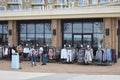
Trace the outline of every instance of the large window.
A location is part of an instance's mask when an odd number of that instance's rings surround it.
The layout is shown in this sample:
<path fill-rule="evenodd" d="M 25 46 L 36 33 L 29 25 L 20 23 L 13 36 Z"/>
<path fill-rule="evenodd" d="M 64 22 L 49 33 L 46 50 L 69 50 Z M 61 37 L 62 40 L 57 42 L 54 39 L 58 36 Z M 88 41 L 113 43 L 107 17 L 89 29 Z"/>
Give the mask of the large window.
<path fill-rule="evenodd" d="M 8 34 L 8 25 L 6 24 L 0 24 L 0 34 Z"/>
<path fill-rule="evenodd" d="M 5 22 L 5 24 L 1 23 L 3 24 L 0 24 L 0 45 L 3 44 L 4 45 L 8 45 L 8 26 Z"/>
<path fill-rule="evenodd" d="M 96 48 L 100 47 L 104 47 L 103 40 L 103 29 L 104 31 L 103 26 L 103 22 L 100 18 L 100 20 L 93 20 L 95 19 L 90 20 L 84 19 L 86 20 L 75 20 L 67 21 L 63 22 L 63 26 L 65 27 L 61 28 L 64 30 L 62 30 L 63 32 L 63 45 L 66 44 L 66 45 L 71 44 L 73 47 L 75 43 L 75 41 L 73 40 L 81 41 L 79 45 L 78 43 L 79 46 L 82 42 L 82 45 L 85 41 L 86 36 L 88 36 L 86 37 L 92 41 L 91 43 L 91 47 Z M 80 39 L 82 40 L 79 40 Z"/>
<path fill-rule="evenodd" d="M 72 42 L 72 23 L 65 23 L 64 26 L 64 33 L 63 37 L 64 35 L 64 39 L 63 43 L 68 45 L 69 44 L 73 43 Z"/>
<path fill-rule="evenodd" d="M 31 45 L 40 45 L 45 43 L 46 44 L 51 45 L 51 24 L 49 23 L 33 23 L 35 24 L 31 23 L 28 23 L 24 24 L 20 24 L 20 43 L 24 45 L 25 47 L 26 44 Z"/>

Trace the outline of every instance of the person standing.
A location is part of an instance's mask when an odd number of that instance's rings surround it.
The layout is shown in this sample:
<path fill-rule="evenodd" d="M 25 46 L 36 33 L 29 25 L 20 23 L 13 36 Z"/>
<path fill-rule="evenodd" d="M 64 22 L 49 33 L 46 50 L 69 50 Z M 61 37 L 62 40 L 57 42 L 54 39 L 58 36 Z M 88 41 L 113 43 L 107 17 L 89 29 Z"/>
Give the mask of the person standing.
<path fill-rule="evenodd" d="M 41 60 L 42 62 L 42 56 L 43 50 L 43 46 L 40 46 L 39 51 L 40 62 Z"/>
<path fill-rule="evenodd" d="M 22 61 L 23 53 L 23 49 L 22 45 L 18 45 L 16 49 L 17 49 L 17 51 L 19 54 L 19 61 L 21 62 Z"/>
<path fill-rule="evenodd" d="M 43 47 L 42 60 L 42 65 L 46 65 L 47 61 L 47 54 L 48 50 L 46 45 L 44 43 Z"/>
<path fill-rule="evenodd" d="M 32 66 L 36 66 L 36 61 L 37 51 L 36 51 L 34 46 L 32 46 L 32 48 L 30 50 L 30 54 L 31 64 Z"/>

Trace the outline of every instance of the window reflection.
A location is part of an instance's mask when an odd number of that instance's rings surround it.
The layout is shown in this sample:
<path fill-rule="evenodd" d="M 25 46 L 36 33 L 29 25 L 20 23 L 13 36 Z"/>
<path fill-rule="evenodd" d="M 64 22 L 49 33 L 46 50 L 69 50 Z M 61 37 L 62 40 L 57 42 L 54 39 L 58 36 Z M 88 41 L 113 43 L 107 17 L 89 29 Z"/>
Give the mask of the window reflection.
<path fill-rule="evenodd" d="M 64 26 L 64 33 L 72 33 L 72 24 L 70 23 L 65 23 Z"/>
<path fill-rule="evenodd" d="M 20 27 L 20 33 L 26 33 L 26 27 L 27 29 L 26 24 L 21 24 Z"/>
<path fill-rule="evenodd" d="M 8 24 L 6 24 L 2 23 L 1 25 L 0 23 L 0 46 L 1 44 L 4 45 L 8 45 Z"/>
<path fill-rule="evenodd" d="M 72 45 L 72 34 L 64 34 L 64 45 L 65 43 L 68 47 L 69 44 Z"/>
<path fill-rule="evenodd" d="M 27 33 L 35 33 L 35 25 L 33 24 L 28 24 L 27 27 Z"/>
<path fill-rule="evenodd" d="M 101 22 L 94 22 L 94 33 L 103 33 L 103 27 Z"/>
<path fill-rule="evenodd" d="M 36 40 L 42 39 L 43 38 L 43 34 L 36 34 Z"/>
<path fill-rule="evenodd" d="M 81 38 L 81 42 L 82 44 L 86 43 L 90 45 L 94 48 L 94 47 L 98 48 L 99 46 L 103 47 L 103 22 L 101 21 L 95 22 L 97 21 L 88 22 L 90 21 L 86 22 L 88 21 L 83 22 L 81 21 L 79 22 L 74 22 L 64 23 L 64 29 L 66 29 L 62 31 L 64 31 L 63 36 L 63 44 L 68 44 L 66 45 L 71 44 L 73 47 L 74 45 L 74 44 L 76 41 L 75 37 L 76 38 L 80 38 L 78 36 L 74 37 L 74 35 L 78 35 L 81 36 L 79 35 L 83 36 Z M 86 35 L 88 36 L 85 36 Z M 87 43 L 88 42 L 90 43 Z"/>
<path fill-rule="evenodd" d="M 26 40 L 26 34 L 20 34 L 21 40 Z"/>
<path fill-rule="evenodd" d="M 45 43 L 49 45 L 51 45 L 51 34 L 45 34 Z"/>
<path fill-rule="evenodd" d="M 33 38 L 34 39 L 35 38 L 35 34 L 27 34 L 27 38 Z"/>
<path fill-rule="evenodd" d="M 94 44 L 93 47 L 96 47 L 94 48 L 98 47 L 96 48 L 101 47 L 103 48 L 103 34 L 94 34 L 94 42 L 93 40 Z"/>
<path fill-rule="evenodd" d="M 82 33 L 82 24 L 80 23 L 74 23 L 73 26 L 73 33 Z"/>
<path fill-rule="evenodd" d="M 88 22 L 84 23 L 83 24 L 83 33 L 92 33 L 93 32 L 92 28 L 93 30 L 92 25 L 92 23 L 86 23 Z"/>
<path fill-rule="evenodd" d="M 43 34 L 36 34 L 36 42 L 39 44 L 43 44 L 44 40 L 44 38 Z"/>
<path fill-rule="evenodd" d="M 50 46 L 51 42 L 51 28 L 50 23 L 38 23 L 40 24 L 36 23 L 38 24 L 20 24 L 20 43 L 22 43 L 25 47 L 26 44 L 31 45 L 36 45 L 45 43 L 46 45 L 48 43 Z"/>
<path fill-rule="evenodd" d="M 51 25 L 48 23 L 46 23 L 45 26 L 45 33 L 51 33 Z"/>
<path fill-rule="evenodd" d="M 8 33 L 8 28 L 7 24 L 4 24 L 3 27 L 3 33 L 6 34 Z"/>
<path fill-rule="evenodd" d="M 36 33 L 43 33 L 44 31 L 44 25 L 42 24 L 36 24 Z"/>

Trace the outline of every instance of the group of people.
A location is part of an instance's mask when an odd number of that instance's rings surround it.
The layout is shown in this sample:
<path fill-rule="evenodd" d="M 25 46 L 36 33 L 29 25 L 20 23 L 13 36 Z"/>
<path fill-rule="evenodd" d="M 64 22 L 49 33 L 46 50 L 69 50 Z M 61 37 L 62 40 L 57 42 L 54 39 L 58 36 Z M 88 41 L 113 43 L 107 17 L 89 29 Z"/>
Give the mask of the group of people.
<path fill-rule="evenodd" d="M 57 51 L 57 48 L 48 46 L 45 44 L 43 45 L 39 47 L 32 46 L 30 47 L 24 47 L 21 45 L 19 45 L 15 48 L 13 49 L 16 49 L 16 52 L 19 53 L 19 61 L 21 62 L 24 58 L 28 58 L 28 60 L 31 60 L 31 64 L 32 66 L 36 66 L 37 59 L 38 60 L 42 62 L 41 66 L 42 65 L 46 65 L 47 61 L 49 61 L 54 62 L 52 61 L 60 59 L 58 60 L 62 61 L 63 60 L 67 62 L 68 63 L 72 63 L 77 60 L 78 63 L 85 63 L 90 64 L 94 61 L 92 60 L 96 60 L 100 63 L 108 61 L 107 62 L 113 61 L 116 62 L 117 56 L 116 58 L 116 53 L 115 49 L 109 49 L 105 48 L 105 49 L 98 48 L 96 51 L 91 48 L 90 45 L 85 46 L 81 45 L 80 47 L 76 48 L 70 46 L 70 44 L 67 48 L 65 44 L 64 47 L 65 48 L 59 49 Z M 9 53 L 9 48 L 7 47 L 0 50 L 3 50 L 4 56 L 8 55 Z M 57 59 L 56 58 L 57 55 Z"/>
<path fill-rule="evenodd" d="M 40 57 L 40 61 L 42 61 L 42 65 L 46 65 L 47 59 L 47 53 L 48 49 L 46 45 L 45 44 L 39 48 L 39 50 L 38 52 L 35 48 L 35 46 L 32 46 L 29 51 L 29 54 L 28 54 L 31 61 L 31 65 L 34 66 L 36 66 L 36 59 L 38 54 Z M 19 59 L 21 63 L 23 56 L 23 49 L 21 45 L 18 45 L 16 49 L 19 54 Z"/>

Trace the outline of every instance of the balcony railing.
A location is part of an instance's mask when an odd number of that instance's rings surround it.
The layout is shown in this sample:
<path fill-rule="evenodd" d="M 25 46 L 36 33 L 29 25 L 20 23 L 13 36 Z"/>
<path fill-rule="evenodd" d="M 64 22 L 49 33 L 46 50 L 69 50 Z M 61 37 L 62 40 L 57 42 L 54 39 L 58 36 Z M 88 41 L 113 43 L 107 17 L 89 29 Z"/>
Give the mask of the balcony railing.
<path fill-rule="evenodd" d="M 22 0 L 8 0 L 8 2 L 6 3 L 11 4 L 22 4 Z"/>

